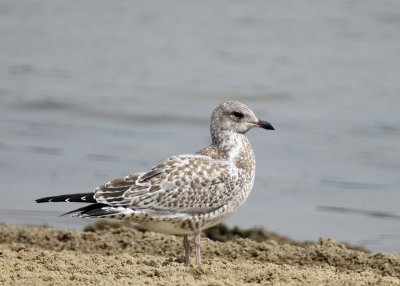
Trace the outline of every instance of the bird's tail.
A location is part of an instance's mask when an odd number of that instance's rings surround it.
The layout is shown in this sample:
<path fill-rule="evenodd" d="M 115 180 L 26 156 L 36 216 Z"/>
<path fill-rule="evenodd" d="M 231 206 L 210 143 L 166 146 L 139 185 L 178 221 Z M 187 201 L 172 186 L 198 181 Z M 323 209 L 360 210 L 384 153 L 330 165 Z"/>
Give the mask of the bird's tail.
<path fill-rule="evenodd" d="M 36 200 L 37 203 L 54 202 L 80 202 L 91 203 L 90 205 L 80 208 L 74 210 L 66 213 L 61 216 L 68 215 L 81 217 L 102 218 L 119 218 L 121 219 L 130 216 L 134 213 L 134 210 L 131 208 L 120 206 L 111 206 L 107 204 L 102 203 L 98 203 L 94 198 L 94 193 L 80 193 L 76 194 L 70 194 L 55 196 L 41 198 Z"/>
<path fill-rule="evenodd" d="M 134 210 L 130 208 L 124 207 L 113 207 L 106 204 L 100 203 L 95 203 L 66 213 L 61 216 L 68 215 L 81 217 L 98 218 L 112 218 L 123 219 L 132 216 Z"/>
<path fill-rule="evenodd" d="M 36 200 L 37 203 L 54 202 L 77 202 L 92 203 L 96 203 L 96 201 L 94 198 L 94 194 L 93 192 L 91 193 L 84 193 L 70 194 L 55 196 L 46 197 L 42 198 Z"/>

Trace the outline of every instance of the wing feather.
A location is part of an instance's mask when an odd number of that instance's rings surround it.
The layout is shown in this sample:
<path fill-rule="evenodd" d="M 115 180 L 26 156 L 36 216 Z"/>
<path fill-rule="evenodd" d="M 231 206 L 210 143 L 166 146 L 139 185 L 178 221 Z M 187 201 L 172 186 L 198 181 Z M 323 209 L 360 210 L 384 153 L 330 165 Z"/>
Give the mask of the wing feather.
<path fill-rule="evenodd" d="M 95 192 L 95 199 L 100 203 L 104 203 L 113 206 L 128 206 L 135 209 L 169 212 L 185 212 L 192 213 L 208 211 L 215 209 L 223 205 L 240 191 L 242 184 L 239 173 L 241 171 L 227 161 L 221 160 L 215 160 L 209 157 L 200 155 L 185 155 L 168 158 L 168 160 L 154 167 L 148 173 L 138 173 L 114 180 L 104 185 L 97 188 Z"/>

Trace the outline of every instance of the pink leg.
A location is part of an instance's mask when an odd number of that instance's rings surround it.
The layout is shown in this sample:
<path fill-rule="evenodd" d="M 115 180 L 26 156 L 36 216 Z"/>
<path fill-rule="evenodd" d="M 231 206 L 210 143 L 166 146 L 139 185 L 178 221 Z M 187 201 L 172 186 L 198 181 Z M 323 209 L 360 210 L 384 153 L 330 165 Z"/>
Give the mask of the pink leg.
<path fill-rule="evenodd" d="M 195 237 L 194 242 L 195 246 L 196 258 L 196 265 L 200 265 L 201 261 L 200 246 L 200 236 L 201 232 L 202 231 L 198 230 L 196 231 L 195 232 Z"/>
<path fill-rule="evenodd" d="M 190 247 L 189 241 L 188 239 L 188 235 L 184 235 L 183 238 L 183 242 L 185 253 L 185 265 L 188 266 L 189 264 Z"/>

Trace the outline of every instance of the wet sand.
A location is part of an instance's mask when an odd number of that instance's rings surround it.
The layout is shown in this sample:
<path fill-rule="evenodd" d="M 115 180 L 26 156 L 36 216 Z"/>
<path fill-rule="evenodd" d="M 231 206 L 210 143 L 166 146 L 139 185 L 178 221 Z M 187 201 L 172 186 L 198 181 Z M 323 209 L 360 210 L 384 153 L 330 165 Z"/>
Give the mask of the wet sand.
<path fill-rule="evenodd" d="M 250 285 L 254 284 L 273 285 L 400 285 L 400 255 L 388 254 L 374 254 L 362 249 L 353 248 L 323 237 L 316 243 L 301 243 L 286 239 L 268 240 L 260 242 L 241 238 L 233 239 L 222 242 L 202 238 L 202 265 L 198 267 L 193 265 L 186 268 L 183 264 L 183 250 L 181 238 L 169 235 L 163 235 L 150 232 L 142 232 L 122 224 L 104 224 L 100 227 L 92 226 L 83 231 L 59 230 L 44 226 L 40 227 L 30 227 L 14 225 L 0 225 L 0 285 L 186 285 Z"/>

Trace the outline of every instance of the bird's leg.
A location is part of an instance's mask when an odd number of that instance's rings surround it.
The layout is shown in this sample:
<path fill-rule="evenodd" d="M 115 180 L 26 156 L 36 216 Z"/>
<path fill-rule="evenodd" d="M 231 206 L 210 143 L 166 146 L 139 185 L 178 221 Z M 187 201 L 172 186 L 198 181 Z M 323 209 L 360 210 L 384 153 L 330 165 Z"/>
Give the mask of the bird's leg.
<path fill-rule="evenodd" d="M 190 247 L 189 238 L 188 240 L 188 235 L 185 234 L 183 237 L 183 242 L 185 253 L 185 265 L 188 266 L 189 264 Z"/>
<path fill-rule="evenodd" d="M 195 230 L 195 235 L 194 242 L 195 246 L 196 260 L 196 265 L 200 265 L 201 261 L 200 246 L 200 236 L 201 232 L 202 231 L 198 230 L 196 232 Z"/>

